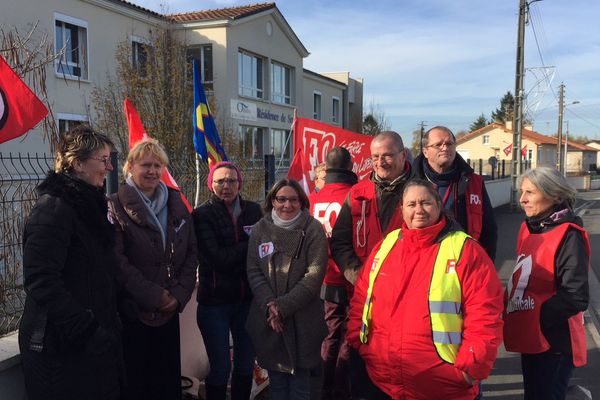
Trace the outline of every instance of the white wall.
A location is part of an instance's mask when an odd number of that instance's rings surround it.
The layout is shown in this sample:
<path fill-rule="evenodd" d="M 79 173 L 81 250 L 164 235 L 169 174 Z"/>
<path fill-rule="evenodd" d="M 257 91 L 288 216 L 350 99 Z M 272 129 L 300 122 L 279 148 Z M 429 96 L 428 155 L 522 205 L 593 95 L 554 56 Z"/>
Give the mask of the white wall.
<path fill-rule="evenodd" d="M 493 208 L 510 203 L 511 189 L 511 178 L 506 178 L 498 180 L 490 181 L 485 181 L 485 186 Z"/>

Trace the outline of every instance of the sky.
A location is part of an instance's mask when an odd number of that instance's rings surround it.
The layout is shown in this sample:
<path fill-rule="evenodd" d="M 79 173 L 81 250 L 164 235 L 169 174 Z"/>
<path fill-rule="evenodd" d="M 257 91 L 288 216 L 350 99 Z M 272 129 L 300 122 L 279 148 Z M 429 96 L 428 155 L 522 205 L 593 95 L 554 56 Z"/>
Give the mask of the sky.
<path fill-rule="evenodd" d="M 364 108 L 367 113 L 372 106 L 383 113 L 392 128 L 408 141 L 423 120 L 427 128 L 443 124 L 456 132 L 469 130 L 469 126 L 482 114 L 489 120 L 505 92 L 515 90 L 516 50 L 519 0 L 375 0 L 367 3 L 350 0 L 283 0 L 275 3 L 310 54 L 304 61 L 304 67 L 317 72 L 349 71 L 352 77 L 364 79 Z M 563 135 L 569 126 L 569 134 L 600 139 L 600 4 L 599 0 L 529 0 L 530 17 L 525 33 L 525 84 L 527 116 L 533 123 L 535 131 L 545 134 L 556 134 L 558 126 L 558 106 L 559 84 L 565 84 L 565 103 Z M 209 0 L 128 0 L 134 3 L 158 12 L 178 13 L 251 4 L 257 1 Z"/>

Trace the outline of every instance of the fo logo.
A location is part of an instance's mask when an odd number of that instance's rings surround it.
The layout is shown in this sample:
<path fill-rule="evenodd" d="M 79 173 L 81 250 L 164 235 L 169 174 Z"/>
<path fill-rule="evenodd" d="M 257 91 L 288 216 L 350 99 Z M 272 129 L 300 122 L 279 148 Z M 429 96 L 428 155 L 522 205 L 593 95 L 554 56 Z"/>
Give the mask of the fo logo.
<path fill-rule="evenodd" d="M 476 194 L 470 194 L 470 203 L 476 205 L 482 204 L 481 203 L 481 201 L 480 197 Z"/>
<path fill-rule="evenodd" d="M 8 118 L 9 109 L 8 108 L 8 104 L 6 99 L 6 95 L 0 87 L 0 130 L 3 128 Z"/>

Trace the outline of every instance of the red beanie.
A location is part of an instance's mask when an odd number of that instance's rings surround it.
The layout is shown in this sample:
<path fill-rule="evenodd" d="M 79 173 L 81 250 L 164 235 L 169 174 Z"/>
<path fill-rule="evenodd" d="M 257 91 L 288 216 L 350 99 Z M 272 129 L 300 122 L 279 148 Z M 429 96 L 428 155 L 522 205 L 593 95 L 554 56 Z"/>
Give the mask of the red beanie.
<path fill-rule="evenodd" d="M 229 166 L 236 171 L 237 177 L 239 184 L 239 190 L 241 191 L 242 187 L 242 183 L 243 181 L 241 173 L 237 166 L 232 163 L 227 161 L 222 161 L 224 162 L 219 162 L 212 166 L 209 172 L 207 180 L 207 185 L 210 191 L 212 192 L 213 175 L 216 169 L 227 166 Z"/>

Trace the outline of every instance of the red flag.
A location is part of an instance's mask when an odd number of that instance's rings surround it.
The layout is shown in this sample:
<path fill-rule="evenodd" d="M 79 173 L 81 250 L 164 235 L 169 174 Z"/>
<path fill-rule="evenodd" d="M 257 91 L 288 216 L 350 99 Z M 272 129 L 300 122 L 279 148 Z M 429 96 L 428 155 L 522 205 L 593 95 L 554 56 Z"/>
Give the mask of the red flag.
<path fill-rule="evenodd" d="M 373 136 L 363 135 L 317 121 L 304 118 L 296 118 L 294 122 L 293 137 L 295 154 L 287 176 L 297 180 L 308 187 L 308 192 L 314 190 L 314 182 L 312 178 L 316 166 L 325 160 L 325 156 L 330 149 L 336 146 L 345 147 L 351 154 L 353 161 L 353 170 L 360 180 L 367 178 L 372 173 L 372 165 L 370 157 L 370 144 Z"/>
<path fill-rule="evenodd" d="M 0 143 L 4 142 L 23 135 L 35 126 L 47 115 L 48 111 L 44 105 L 39 99 L 11 68 L 0 55 Z"/>
<path fill-rule="evenodd" d="M 512 144 L 508 145 L 505 149 L 504 147 L 503 151 L 504 152 L 506 156 L 510 155 L 510 154 L 512 151 Z"/>
<path fill-rule="evenodd" d="M 526 145 L 522 147 L 521 152 L 522 157 L 526 157 L 527 151 L 527 145 Z"/>
<path fill-rule="evenodd" d="M 124 113 L 125 113 L 128 125 L 129 137 L 129 148 L 131 149 L 139 142 L 150 138 L 146 132 L 136 109 L 127 97 L 124 101 Z M 161 177 L 161 181 L 168 187 L 180 192 L 181 198 L 190 213 L 193 209 L 187 199 L 170 173 L 167 168 L 165 168 Z"/>

